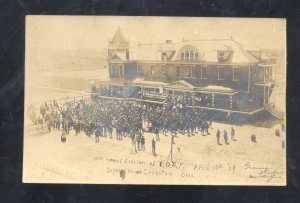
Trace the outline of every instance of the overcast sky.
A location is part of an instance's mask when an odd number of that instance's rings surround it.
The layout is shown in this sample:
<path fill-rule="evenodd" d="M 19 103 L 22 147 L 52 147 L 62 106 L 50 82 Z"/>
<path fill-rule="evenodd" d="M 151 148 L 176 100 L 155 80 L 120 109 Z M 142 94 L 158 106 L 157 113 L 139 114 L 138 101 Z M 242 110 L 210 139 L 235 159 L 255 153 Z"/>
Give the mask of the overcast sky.
<path fill-rule="evenodd" d="M 42 66 L 48 64 L 56 65 L 59 58 L 60 63 L 64 63 L 64 60 L 71 60 L 64 56 L 74 57 L 89 58 L 97 57 L 106 52 L 108 39 L 110 41 L 120 25 L 124 35 L 132 44 L 138 42 L 146 43 L 159 42 L 164 42 L 167 38 L 177 42 L 183 39 L 211 39 L 228 38 L 232 37 L 243 44 L 256 45 L 268 49 L 285 49 L 286 44 L 285 27 L 285 19 L 231 18 L 206 18 L 184 17 L 133 17 L 93 16 L 27 16 L 26 21 L 26 62 L 27 66 Z"/>

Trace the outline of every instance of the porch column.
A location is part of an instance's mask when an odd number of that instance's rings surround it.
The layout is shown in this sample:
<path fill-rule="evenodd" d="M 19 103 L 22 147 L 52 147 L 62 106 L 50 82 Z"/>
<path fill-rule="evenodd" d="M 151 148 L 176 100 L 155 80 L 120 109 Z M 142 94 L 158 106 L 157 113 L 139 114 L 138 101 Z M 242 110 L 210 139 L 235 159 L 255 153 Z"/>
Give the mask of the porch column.
<path fill-rule="evenodd" d="M 265 89 L 265 85 L 263 89 L 264 95 L 264 102 L 263 103 L 265 107 L 266 100 Z"/>
<path fill-rule="evenodd" d="M 232 95 L 230 95 L 230 109 L 232 109 Z"/>
<path fill-rule="evenodd" d="M 112 96 L 113 90 L 112 85 L 108 86 L 110 87 L 110 96 Z"/>
<path fill-rule="evenodd" d="M 214 93 L 212 93 L 212 107 L 214 107 Z"/>
<path fill-rule="evenodd" d="M 263 66 L 263 70 L 264 82 L 265 84 L 265 66 Z"/>

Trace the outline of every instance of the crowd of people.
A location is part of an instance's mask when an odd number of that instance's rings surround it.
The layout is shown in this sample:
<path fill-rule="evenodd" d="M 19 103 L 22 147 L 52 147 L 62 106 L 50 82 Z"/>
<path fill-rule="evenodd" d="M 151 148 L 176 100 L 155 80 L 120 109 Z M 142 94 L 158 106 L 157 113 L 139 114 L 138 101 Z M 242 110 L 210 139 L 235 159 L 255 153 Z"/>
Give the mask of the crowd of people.
<path fill-rule="evenodd" d="M 193 137 L 198 129 L 202 135 L 209 134 L 209 129 L 211 125 L 211 121 L 208 113 L 201 109 L 185 108 L 175 100 L 162 104 L 154 104 L 125 99 L 118 100 L 98 98 L 98 99 L 72 101 L 66 101 L 59 103 L 55 100 L 41 104 L 37 113 L 32 106 L 28 109 L 31 119 L 35 124 L 42 123 L 46 123 L 49 133 L 54 129 L 61 130 L 63 141 L 72 129 L 76 135 L 82 132 L 88 136 L 95 136 L 95 141 L 99 143 L 101 137 L 107 137 L 113 139 L 114 135 L 117 140 L 121 140 L 125 137 L 131 138 L 134 145 L 135 150 L 145 150 L 145 143 L 144 132 L 146 131 L 155 134 L 155 141 L 160 141 L 160 134 L 165 135 L 169 133 L 173 136 L 180 134 Z"/>
<path fill-rule="evenodd" d="M 100 91 L 100 95 L 102 96 L 113 97 L 128 98 L 132 98 L 147 99 L 157 101 L 174 102 L 179 103 L 183 106 L 194 106 L 211 107 L 212 105 L 212 96 L 207 94 L 197 93 L 185 92 L 187 93 L 181 92 L 177 92 L 174 94 L 172 90 L 168 90 L 163 92 L 159 92 L 157 88 L 157 90 L 141 90 L 135 89 L 131 90 L 129 89 L 125 90 L 125 88 L 113 88 L 111 89 L 107 87 L 102 87 Z M 96 89 L 94 91 L 96 94 Z"/>

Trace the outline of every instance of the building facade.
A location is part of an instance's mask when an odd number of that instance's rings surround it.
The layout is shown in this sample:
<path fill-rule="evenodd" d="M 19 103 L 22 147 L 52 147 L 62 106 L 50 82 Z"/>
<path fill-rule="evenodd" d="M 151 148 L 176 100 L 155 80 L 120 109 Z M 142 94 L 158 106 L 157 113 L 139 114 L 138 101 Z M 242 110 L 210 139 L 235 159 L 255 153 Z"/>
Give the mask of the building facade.
<path fill-rule="evenodd" d="M 96 95 L 100 97 L 136 99 L 145 102 L 163 103 L 167 102 L 169 97 L 181 100 L 185 107 L 200 108 L 213 112 L 216 117 L 224 118 L 235 117 L 239 119 L 248 118 L 256 114 L 266 110 L 278 118 L 282 118 L 283 114 L 277 110 L 275 106 L 269 103 L 269 99 L 275 86 L 275 79 L 276 63 L 275 59 L 269 56 L 260 49 L 256 47 L 244 46 L 232 38 L 228 39 L 202 40 L 187 40 L 179 42 L 173 42 L 167 39 L 165 43 L 131 45 L 129 41 L 124 36 L 121 30 L 118 29 L 112 40 L 108 42 L 108 68 L 110 79 L 109 81 L 99 81 L 96 85 L 93 90 Z"/>

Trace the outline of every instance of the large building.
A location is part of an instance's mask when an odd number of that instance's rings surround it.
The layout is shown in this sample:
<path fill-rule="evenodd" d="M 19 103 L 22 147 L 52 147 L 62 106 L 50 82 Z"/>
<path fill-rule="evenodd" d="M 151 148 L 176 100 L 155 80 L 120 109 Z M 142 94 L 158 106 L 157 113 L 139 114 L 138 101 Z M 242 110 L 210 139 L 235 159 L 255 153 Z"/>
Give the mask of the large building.
<path fill-rule="evenodd" d="M 232 38 L 226 39 L 200 40 L 184 40 L 180 42 L 173 42 L 167 39 L 165 43 L 149 44 L 145 44 L 139 43 L 135 45 L 131 45 L 125 37 L 120 29 L 118 29 L 112 40 L 108 42 L 108 68 L 110 80 L 105 82 L 101 81 L 97 83 L 93 91 L 97 96 L 113 98 L 127 98 L 139 100 L 143 102 L 162 103 L 167 102 L 167 97 L 180 98 L 186 107 L 197 108 L 201 108 L 213 112 L 216 118 L 235 118 L 239 120 L 249 119 L 259 113 L 267 111 L 279 118 L 283 118 L 283 113 L 277 110 L 274 104 L 270 104 L 269 99 L 275 86 L 275 79 L 276 63 L 275 59 L 271 57 L 257 47 L 244 46 Z"/>

